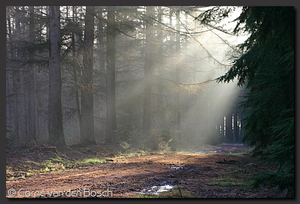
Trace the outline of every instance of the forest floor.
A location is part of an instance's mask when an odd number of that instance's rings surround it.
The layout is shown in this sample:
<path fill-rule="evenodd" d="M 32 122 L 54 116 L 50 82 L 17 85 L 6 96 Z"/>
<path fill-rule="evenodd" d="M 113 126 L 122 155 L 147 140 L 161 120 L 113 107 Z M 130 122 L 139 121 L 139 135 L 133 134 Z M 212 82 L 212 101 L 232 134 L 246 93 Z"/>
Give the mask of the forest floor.
<path fill-rule="evenodd" d="M 7 149 L 6 156 L 6 198 L 27 198 L 31 197 L 44 198 L 97 198 L 212 198 L 284 198 L 284 193 L 279 194 L 275 189 L 262 188 L 258 190 L 253 190 L 249 188 L 251 174 L 265 170 L 274 170 L 275 167 L 263 165 L 259 161 L 249 157 L 250 149 L 241 144 L 223 144 L 216 146 L 204 146 L 198 152 L 154 153 L 136 152 L 132 154 L 118 154 L 107 147 L 97 145 L 87 148 L 73 147 L 68 149 L 63 153 L 58 152 L 54 147 L 44 146 L 32 148 Z"/>

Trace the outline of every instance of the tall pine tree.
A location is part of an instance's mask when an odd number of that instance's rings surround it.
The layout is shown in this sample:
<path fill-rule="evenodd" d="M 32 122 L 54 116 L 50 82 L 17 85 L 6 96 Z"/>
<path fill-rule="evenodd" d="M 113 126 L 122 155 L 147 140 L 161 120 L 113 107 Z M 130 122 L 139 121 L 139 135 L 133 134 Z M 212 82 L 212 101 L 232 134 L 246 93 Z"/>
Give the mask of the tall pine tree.
<path fill-rule="evenodd" d="M 66 143 L 64 138 L 63 125 L 62 111 L 61 96 L 61 85 L 62 85 L 61 81 L 60 58 L 60 13 L 59 6 L 49 6 L 50 26 L 50 32 L 49 36 L 50 40 L 50 45 L 49 68 L 49 96 L 48 111 L 49 121 L 48 125 L 49 137 L 49 142 L 50 144 L 62 149 L 66 148 Z"/>
<path fill-rule="evenodd" d="M 245 103 L 244 101 L 243 105 L 248 115 L 244 119 L 244 134 L 243 142 L 254 147 L 253 156 L 258 156 L 268 163 L 278 164 L 278 168 L 276 172 L 263 172 L 255 176 L 254 188 L 263 185 L 278 186 L 280 190 L 288 189 L 288 196 L 294 196 L 294 82 L 294 32 L 295 24 L 294 7 L 244 7 L 241 14 L 237 19 L 238 23 L 234 31 L 235 33 L 244 32 L 248 32 L 251 36 L 238 48 L 245 53 L 235 60 L 233 65 L 229 71 L 218 80 L 224 82 L 228 82 L 236 77 L 239 79 L 238 84 L 247 86 L 248 92 Z"/>
<path fill-rule="evenodd" d="M 82 124 L 81 131 L 81 143 L 88 144 L 95 144 L 94 133 L 94 122 L 93 99 L 93 54 L 94 32 L 94 12 L 95 6 L 86 6 L 85 27 L 84 42 L 83 65 L 83 87 L 81 91 L 81 126 Z"/>

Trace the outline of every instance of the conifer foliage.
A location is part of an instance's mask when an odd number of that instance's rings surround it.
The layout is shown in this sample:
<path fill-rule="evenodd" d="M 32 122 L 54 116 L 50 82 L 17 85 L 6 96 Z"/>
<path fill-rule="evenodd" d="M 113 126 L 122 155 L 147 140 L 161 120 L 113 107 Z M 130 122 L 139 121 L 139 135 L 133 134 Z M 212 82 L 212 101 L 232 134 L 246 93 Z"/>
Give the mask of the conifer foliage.
<path fill-rule="evenodd" d="M 254 147 L 253 156 L 257 156 L 271 164 L 278 164 L 278 169 L 274 172 L 263 172 L 255 176 L 254 188 L 263 185 L 277 187 L 281 190 L 288 190 L 288 196 L 293 196 L 294 192 L 294 75 L 294 7 L 244 7 L 242 13 L 236 20 L 238 22 L 234 31 L 235 33 L 246 32 L 250 34 L 248 39 L 238 47 L 244 53 L 235 60 L 230 70 L 223 76 L 219 78 L 219 82 L 228 82 L 237 77 L 239 86 L 246 85 L 248 92 L 246 96 L 246 101 L 242 104 L 247 111 L 247 115 L 244 120 L 244 134 L 243 142 Z"/>

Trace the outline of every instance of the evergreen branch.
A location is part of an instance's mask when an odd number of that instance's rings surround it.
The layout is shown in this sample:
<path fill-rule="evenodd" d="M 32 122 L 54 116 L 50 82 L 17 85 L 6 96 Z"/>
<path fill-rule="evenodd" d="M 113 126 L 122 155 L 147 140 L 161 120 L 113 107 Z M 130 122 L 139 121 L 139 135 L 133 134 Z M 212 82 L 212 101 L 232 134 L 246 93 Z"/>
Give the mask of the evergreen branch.
<path fill-rule="evenodd" d="M 213 29 L 218 30 L 228 35 L 234 36 L 235 35 L 231 33 L 218 27 L 212 25 L 206 22 L 201 22 L 201 24 L 205 25 L 212 28 Z M 195 19 L 193 20 L 198 20 L 199 22 L 199 17 L 196 17 L 189 13 L 189 11 L 183 10 L 184 12 L 193 18 Z"/>
<path fill-rule="evenodd" d="M 222 63 L 214 57 L 213 56 L 203 44 L 193 36 L 191 35 L 192 38 L 204 49 L 210 58 L 211 58 L 219 64 L 225 67 L 229 66 L 231 65 L 227 65 Z M 185 29 L 189 34 L 189 31 L 187 27 L 182 23 L 180 19 L 179 20 L 181 24 Z"/>

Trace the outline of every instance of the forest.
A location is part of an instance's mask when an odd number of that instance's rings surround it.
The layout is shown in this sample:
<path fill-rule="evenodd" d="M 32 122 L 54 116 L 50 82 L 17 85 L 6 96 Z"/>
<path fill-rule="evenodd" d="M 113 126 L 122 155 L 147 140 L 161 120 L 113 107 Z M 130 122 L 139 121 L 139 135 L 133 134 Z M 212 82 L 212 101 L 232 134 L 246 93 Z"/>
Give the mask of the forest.
<path fill-rule="evenodd" d="M 177 170 L 169 180 L 160 179 L 161 183 L 176 186 L 180 195 L 167 195 L 171 197 L 202 197 L 214 192 L 210 197 L 221 196 L 224 189 L 214 187 L 211 191 L 211 186 L 220 185 L 221 178 L 214 183 L 217 178 L 209 179 L 206 187 L 201 187 L 206 193 L 199 194 L 199 186 L 194 185 L 190 190 L 184 190 L 190 181 L 178 181 L 175 176 L 182 177 L 185 170 L 193 173 L 192 178 L 202 178 L 197 173 L 201 170 L 206 179 L 219 168 L 225 172 L 232 170 L 242 173 L 240 179 L 247 174 L 248 181 L 231 181 L 230 189 L 236 186 L 241 189 L 250 184 L 252 190 L 239 194 L 227 194 L 222 197 L 294 197 L 294 100 L 295 91 L 294 50 L 295 16 L 293 7 L 185 6 L 6 6 L 6 171 L 8 196 L 27 196 L 26 192 L 38 191 L 41 198 L 41 186 L 33 186 L 22 195 L 16 182 L 20 176 L 26 186 L 43 171 L 46 181 L 51 172 L 62 172 L 62 178 L 71 170 L 78 172 L 71 181 L 84 173 L 90 179 L 95 169 L 109 172 L 111 166 L 116 165 L 120 172 L 114 174 L 125 182 L 131 163 L 136 163 L 136 176 L 146 171 L 140 161 L 149 164 L 149 169 L 157 169 L 156 174 L 151 174 L 155 180 L 166 164 L 171 165 L 167 171 Z M 113 194 L 118 197 L 137 197 L 129 191 L 137 191 L 134 181 L 121 191 L 118 182 L 96 174 L 88 190 L 101 189 L 109 183 Z M 57 182 L 47 190 L 58 190 L 63 194 L 72 188 L 76 194 L 81 187 L 76 187 L 75 182 L 72 187 L 64 188 Z M 253 189 L 262 188 L 266 189 L 264 194 L 255 194 Z M 215 163 L 205 169 L 203 163 L 206 159 Z M 201 163 L 197 164 L 202 156 L 206 155 Z M 95 184 L 95 178 L 101 183 Z M 188 155 L 195 159 L 190 161 Z M 189 166 L 198 164 L 197 168 Z M 174 166 L 176 162 L 182 165 Z"/>

